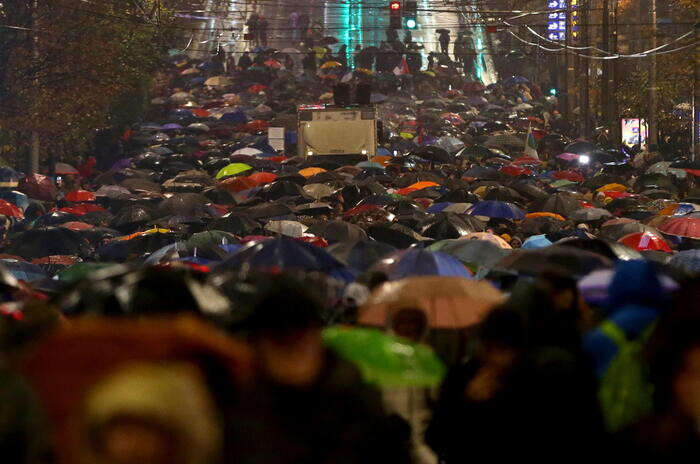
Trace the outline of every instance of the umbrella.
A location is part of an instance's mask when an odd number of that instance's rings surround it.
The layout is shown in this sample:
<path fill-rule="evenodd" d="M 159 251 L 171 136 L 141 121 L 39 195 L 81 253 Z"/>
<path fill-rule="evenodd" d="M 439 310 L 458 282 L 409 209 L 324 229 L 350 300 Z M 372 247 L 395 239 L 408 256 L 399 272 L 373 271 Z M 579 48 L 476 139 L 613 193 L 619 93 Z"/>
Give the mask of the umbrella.
<path fill-rule="evenodd" d="M 580 293 L 587 302 L 599 306 L 606 306 L 609 300 L 609 294 L 610 286 L 614 278 L 615 272 L 611 269 L 600 269 L 592 272 L 581 279 L 577 285 Z M 668 293 L 672 292 L 678 289 L 679 285 L 671 278 L 660 273 L 659 280 L 663 290 Z"/>
<path fill-rule="evenodd" d="M 244 236 L 262 234 L 262 225 L 256 221 L 245 215 L 230 213 L 219 218 L 213 219 L 208 225 L 209 230 L 220 230 L 228 232 L 238 236 Z"/>
<path fill-rule="evenodd" d="M 521 247 L 523 249 L 534 249 L 543 248 L 553 244 L 543 233 L 539 235 L 533 235 L 527 238 L 523 243 Z"/>
<path fill-rule="evenodd" d="M 286 236 L 298 238 L 303 236 L 306 231 L 307 231 L 308 227 L 298 221 L 284 220 L 274 220 L 267 223 L 264 228 L 267 231 L 272 232 Z"/>
<path fill-rule="evenodd" d="M 408 227 L 398 223 L 376 223 L 369 226 L 367 230 L 368 235 L 375 240 L 385 243 L 397 248 L 402 249 L 406 248 L 425 239 Z"/>
<path fill-rule="evenodd" d="M 693 249 L 691 250 L 685 250 L 677 253 L 669 260 L 668 266 L 671 268 L 693 276 L 700 274 L 700 249 Z"/>
<path fill-rule="evenodd" d="M 475 240 L 442 240 L 431 245 L 428 249 L 434 251 L 439 251 L 443 253 L 451 255 L 472 269 L 485 268 L 490 268 L 504 257 L 510 253 L 509 249 L 500 246 L 490 241 L 474 239 Z"/>
<path fill-rule="evenodd" d="M 46 273 L 40 266 L 23 261 L 5 258 L 0 260 L 0 266 L 5 271 L 9 272 L 18 280 L 30 283 L 40 280 L 45 279 L 49 277 Z"/>
<path fill-rule="evenodd" d="M 319 200 L 330 196 L 334 194 L 337 190 L 327 185 L 318 183 L 304 185 L 302 188 L 305 194 L 314 199 Z"/>
<path fill-rule="evenodd" d="M 424 276 L 413 277 L 385 283 L 374 291 L 366 303 L 360 310 L 358 322 L 366 325 L 384 326 L 395 311 L 402 309 L 418 309 L 425 312 L 430 327 L 435 328 L 458 329 L 469 327 L 480 322 L 490 309 L 504 301 L 505 297 L 501 292 L 485 281 L 470 280 L 459 277 Z"/>
<path fill-rule="evenodd" d="M 511 203 L 498 201 L 487 200 L 485 201 L 480 201 L 470 209 L 469 214 L 494 218 L 502 218 L 507 219 L 520 220 L 525 218 L 525 212 L 515 205 Z"/>
<path fill-rule="evenodd" d="M 651 232 L 646 231 L 644 232 L 639 232 L 626 235 L 617 240 L 618 242 L 639 251 L 646 250 L 657 250 L 671 253 L 672 251 L 668 244 L 661 236 Z"/>
<path fill-rule="evenodd" d="M 612 214 L 608 211 L 604 209 L 598 208 L 582 208 L 569 213 L 569 219 L 575 222 L 580 223 L 596 221 L 612 217 Z"/>
<path fill-rule="evenodd" d="M 226 177 L 233 176 L 237 175 L 252 169 L 250 165 L 243 163 L 231 163 L 218 171 L 216 175 L 216 180 L 221 179 Z"/>
<path fill-rule="evenodd" d="M 659 226 L 659 230 L 665 234 L 696 239 L 700 239 L 700 218 L 688 217 L 675 217 L 665 221 Z"/>
<path fill-rule="evenodd" d="M 494 147 L 510 147 L 521 150 L 524 148 L 525 144 L 524 139 L 514 134 L 505 133 L 489 137 L 484 144 L 484 146 L 489 148 Z"/>
<path fill-rule="evenodd" d="M 344 266 L 324 250 L 316 246 L 286 237 L 281 237 L 259 242 L 252 242 L 222 263 L 219 267 L 223 269 L 238 269 L 244 266 L 261 269 L 299 269 L 309 271 L 318 271 L 333 275 L 334 270 L 342 273 Z"/>
<path fill-rule="evenodd" d="M 380 242 L 364 239 L 360 240 L 344 241 L 333 244 L 326 248 L 326 251 L 338 260 L 351 268 L 364 272 L 372 266 L 382 257 L 396 250 L 393 246 Z"/>
<path fill-rule="evenodd" d="M 327 61 L 320 66 L 320 69 L 327 69 L 331 68 L 342 67 L 342 63 L 335 61 Z"/>
<path fill-rule="evenodd" d="M 352 327 L 329 327 L 324 330 L 323 339 L 325 344 L 340 357 L 356 365 L 359 369 L 365 381 L 374 385 L 385 388 L 408 387 L 430 387 L 439 385 L 446 372 L 446 368 L 432 350 L 428 346 L 410 343 L 406 340 L 386 334 L 377 329 Z"/>
<path fill-rule="evenodd" d="M 58 279 L 69 284 L 74 284 L 92 275 L 97 271 L 113 266 L 118 266 L 118 263 L 100 262 L 78 262 L 59 271 L 56 275 Z"/>
<path fill-rule="evenodd" d="M 84 190 L 75 190 L 77 191 L 68 192 L 65 196 L 65 200 L 72 202 L 91 202 L 96 200 L 96 196 L 94 193 Z"/>
<path fill-rule="evenodd" d="M 10 168 L 6 166 L 2 166 L 0 169 L 0 188 L 13 188 L 19 186 L 19 176 L 17 172 Z"/>
<path fill-rule="evenodd" d="M 617 240 L 626 235 L 642 232 L 646 232 L 659 233 L 656 229 L 631 219 L 625 220 L 627 221 L 619 222 L 621 220 L 613 220 L 617 222 L 608 221 L 608 222 L 602 224 L 600 232 L 600 236 L 604 238 L 617 241 Z"/>
<path fill-rule="evenodd" d="M 38 258 L 51 255 L 67 255 L 86 256 L 90 254 L 92 250 L 89 244 L 78 232 L 64 228 L 58 227 L 48 227 L 44 228 L 35 228 L 17 235 L 7 247 L 5 247 L 4 252 L 10 254 L 27 258 Z"/>
<path fill-rule="evenodd" d="M 579 200 L 569 194 L 563 193 L 555 193 L 544 200 L 540 204 L 539 210 L 542 211 L 555 213 L 565 217 L 568 217 L 573 212 L 579 210 L 582 206 Z"/>
<path fill-rule="evenodd" d="M 427 212 L 432 214 L 439 213 L 446 213 L 465 214 L 468 210 L 473 204 L 471 203 L 464 203 L 442 202 L 436 202 L 431 205 L 427 208 Z"/>
<path fill-rule="evenodd" d="M 18 207 L 11 203 L 7 201 L 0 199 L 0 214 L 5 216 L 19 219 L 23 219 L 24 215 L 23 211 Z"/>
<path fill-rule="evenodd" d="M 230 77 L 226 76 L 215 76 L 207 79 L 203 85 L 216 87 L 217 86 L 226 86 L 234 84 Z"/>
<path fill-rule="evenodd" d="M 345 242 L 356 242 L 368 239 L 367 238 L 367 234 L 363 229 L 356 225 L 340 220 L 337 220 L 329 222 L 324 222 L 311 226 L 307 231 L 308 233 L 322 237 L 330 243 Z"/>
<path fill-rule="evenodd" d="M 473 232 L 482 231 L 485 229 L 485 224 L 477 219 L 469 217 L 463 219 L 455 213 L 439 213 L 427 224 L 423 228 L 421 234 L 425 237 L 432 238 L 436 240 L 454 239 L 459 238 Z"/>
<path fill-rule="evenodd" d="M 63 176 L 64 175 L 78 175 L 79 171 L 74 167 L 66 163 L 60 162 L 55 164 L 55 174 Z"/>
<path fill-rule="evenodd" d="M 4 200 L 18 207 L 22 210 L 26 210 L 30 203 L 27 195 L 21 192 L 13 190 L 0 190 L 0 199 Z"/>
<path fill-rule="evenodd" d="M 550 270 L 567 275 L 580 276 L 585 275 L 598 268 L 609 268 L 613 266 L 613 261 L 602 255 L 588 251 L 562 245 L 553 245 L 544 248 L 529 250 L 517 250 L 496 264 L 496 268 L 514 270 L 526 274 L 538 274 Z"/>
<path fill-rule="evenodd" d="M 45 201 L 55 201 L 57 193 L 55 185 L 49 177 L 38 174 L 32 174 L 20 180 L 19 188 L 17 189 L 32 198 Z"/>
<path fill-rule="evenodd" d="M 173 215 L 180 215 L 194 217 L 210 216 L 210 213 L 205 206 L 210 200 L 200 194 L 194 193 L 179 193 L 165 199 L 159 203 L 156 211 L 157 217 L 163 217 Z"/>
<path fill-rule="evenodd" d="M 463 264 L 453 257 L 443 253 L 417 248 L 408 248 L 410 249 L 397 251 L 385 257 L 375 264 L 374 269 L 384 272 L 392 280 L 400 279 L 411 276 L 426 275 L 452 276 L 469 278 L 470 274 Z"/>

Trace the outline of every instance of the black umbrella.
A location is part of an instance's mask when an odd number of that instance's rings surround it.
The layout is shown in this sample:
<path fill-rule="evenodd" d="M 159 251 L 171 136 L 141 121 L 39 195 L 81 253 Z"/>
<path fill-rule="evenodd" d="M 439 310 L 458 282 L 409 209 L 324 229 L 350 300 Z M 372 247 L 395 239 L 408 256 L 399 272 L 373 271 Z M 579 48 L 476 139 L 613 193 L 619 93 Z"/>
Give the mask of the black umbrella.
<path fill-rule="evenodd" d="M 330 243 L 332 243 L 365 240 L 367 239 L 367 235 L 365 231 L 357 225 L 340 220 L 337 220 L 329 222 L 324 222 L 311 226 L 306 232 L 325 238 Z"/>
<path fill-rule="evenodd" d="M 612 260 L 622 260 L 643 259 L 642 255 L 637 251 L 619 243 L 606 241 L 601 239 L 589 239 L 577 237 L 565 238 L 557 242 L 558 245 L 575 248 L 592 252 L 606 257 Z"/>
<path fill-rule="evenodd" d="M 522 232 L 527 235 L 532 235 L 547 234 L 560 231 L 572 225 L 571 223 L 550 217 L 543 216 L 545 217 L 537 217 L 525 218 L 520 225 Z"/>
<path fill-rule="evenodd" d="M 380 242 L 365 239 L 365 240 L 344 241 L 332 245 L 326 248 L 326 251 L 338 260 L 352 268 L 361 271 L 365 271 L 372 267 L 380 258 L 396 250 L 396 248 L 388 244 Z"/>
<path fill-rule="evenodd" d="M 44 228 L 37 228 L 18 234 L 4 250 L 5 254 L 20 256 L 24 258 L 31 259 L 54 255 L 72 255 L 84 257 L 89 255 L 93 252 L 92 248 L 86 239 L 77 232 L 63 227 L 46 227 Z"/>
<path fill-rule="evenodd" d="M 524 203 L 525 199 L 518 192 L 511 188 L 503 186 L 496 186 L 488 188 L 484 196 L 483 200 L 492 200 L 512 202 L 519 203 Z"/>
<path fill-rule="evenodd" d="M 367 230 L 368 235 L 375 240 L 382 242 L 401 249 L 406 248 L 422 240 L 422 237 L 409 228 L 403 225 L 395 223 L 382 223 L 380 224 L 372 224 Z"/>
<path fill-rule="evenodd" d="M 116 240 L 101 246 L 97 251 L 102 261 L 123 262 L 152 253 L 166 246 L 177 242 L 179 238 L 177 234 L 170 232 L 156 232 L 143 234 L 127 240 Z"/>
<path fill-rule="evenodd" d="M 450 155 L 447 151 L 442 148 L 434 146 L 424 146 L 416 149 L 412 151 L 409 155 L 416 156 L 435 163 L 450 163 L 454 162 L 454 157 Z"/>
<path fill-rule="evenodd" d="M 82 221 L 81 217 L 69 213 L 63 212 L 53 212 L 41 216 L 36 219 L 32 222 L 32 228 L 39 228 L 46 227 L 55 226 L 68 222 Z"/>
<path fill-rule="evenodd" d="M 554 245 L 534 250 L 517 250 L 497 263 L 495 267 L 503 269 L 515 270 L 525 274 L 539 274 L 546 271 L 553 271 L 568 275 L 580 277 L 600 268 L 609 268 L 613 266 L 613 261 L 602 255 L 589 251 L 563 245 Z"/>
<path fill-rule="evenodd" d="M 293 210 L 287 205 L 280 202 L 272 202 L 268 203 L 263 203 L 241 210 L 244 214 L 253 219 L 261 219 L 293 215 Z"/>
<path fill-rule="evenodd" d="M 230 213 L 218 218 L 214 219 L 206 225 L 209 230 L 219 230 L 226 231 L 238 236 L 257 235 L 262 234 L 262 225 L 248 216 L 243 214 Z"/>
<path fill-rule="evenodd" d="M 290 197 L 306 197 L 306 196 L 302 188 L 299 184 L 293 182 L 281 180 L 278 180 L 265 186 L 256 196 L 264 200 L 277 200 Z"/>
<path fill-rule="evenodd" d="M 210 211 L 204 206 L 210 201 L 201 194 L 193 193 L 182 193 L 175 194 L 171 197 L 164 200 L 158 205 L 156 212 L 157 216 L 161 217 L 171 215 L 182 215 L 198 217 L 210 216 Z"/>
<path fill-rule="evenodd" d="M 573 212 L 581 208 L 581 204 L 578 199 L 570 195 L 563 193 L 556 193 L 539 203 L 538 211 L 551 212 L 566 217 Z"/>
<path fill-rule="evenodd" d="M 453 213 L 438 213 L 429 223 L 424 225 L 422 229 L 421 235 L 437 240 L 456 239 L 473 232 L 480 232 L 485 230 L 486 224 L 472 216 L 468 216 L 462 217 Z"/>
<path fill-rule="evenodd" d="M 447 202 L 452 203 L 475 203 L 480 201 L 480 197 L 466 189 L 458 189 L 456 190 L 452 190 L 435 199 L 435 203 Z"/>
<path fill-rule="evenodd" d="M 530 180 L 518 180 L 510 184 L 511 188 L 516 191 L 520 194 L 523 195 L 531 200 L 542 200 L 548 197 L 549 193 L 545 189 L 540 187 L 535 184 Z"/>

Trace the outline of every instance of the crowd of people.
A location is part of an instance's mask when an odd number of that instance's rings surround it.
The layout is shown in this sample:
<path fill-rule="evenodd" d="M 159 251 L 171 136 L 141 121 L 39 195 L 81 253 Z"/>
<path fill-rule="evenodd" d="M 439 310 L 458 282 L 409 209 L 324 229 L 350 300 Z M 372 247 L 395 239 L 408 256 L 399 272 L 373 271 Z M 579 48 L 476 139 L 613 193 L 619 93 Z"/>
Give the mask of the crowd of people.
<path fill-rule="evenodd" d="M 411 41 L 398 51 L 390 37 L 386 45 L 358 50 L 349 64 L 347 49 L 315 45 L 306 50 L 266 48 L 264 17 L 249 24 L 260 46 L 225 65 L 222 55 L 203 62 L 172 51 L 155 81 L 148 117 L 119 132 L 119 141 L 99 147 L 78 166 L 55 161 L 43 176 L 0 167 L 0 209 L 3 241 L 0 251 L 0 454 L 11 463 L 198 464 L 229 463 L 463 463 L 483 459 L 686 459 L 698 451 L 700 431 L 700 191 L 696 185 L 700 167 L 685 153 L 601 146 L 578 137 L 576 124 L 561 117 L 556 100 L 523 77 L 512 76 L 486 88 L 442 53 L 426 67 L 410 58 Z M 381 119 L 377 156 L 361 160 L 296 155 L 297 105 L 331 103 L 336 85 L 370 85 Z M 274 150 L 267 136 L 269 127 L 285 128 L 285 150 Z"/>

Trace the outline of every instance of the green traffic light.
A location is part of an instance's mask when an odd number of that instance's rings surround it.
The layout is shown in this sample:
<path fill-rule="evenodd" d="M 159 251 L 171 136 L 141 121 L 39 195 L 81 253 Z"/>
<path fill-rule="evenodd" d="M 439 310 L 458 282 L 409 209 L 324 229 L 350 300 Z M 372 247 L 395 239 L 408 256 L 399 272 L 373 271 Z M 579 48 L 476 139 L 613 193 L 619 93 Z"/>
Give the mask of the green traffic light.
<path fill-rule="evenodd" d="M 555 96 L 557 94 L 557 90 L 555 88 L 551 88 L 549 92 L 551 94 L 549 95 Z"/>
<path fill-rule="evenodd" d="M 410 18 L 406 20 L 406 27 L 409 29 L 415 29 L 417 25 L 416 19 Z"/>

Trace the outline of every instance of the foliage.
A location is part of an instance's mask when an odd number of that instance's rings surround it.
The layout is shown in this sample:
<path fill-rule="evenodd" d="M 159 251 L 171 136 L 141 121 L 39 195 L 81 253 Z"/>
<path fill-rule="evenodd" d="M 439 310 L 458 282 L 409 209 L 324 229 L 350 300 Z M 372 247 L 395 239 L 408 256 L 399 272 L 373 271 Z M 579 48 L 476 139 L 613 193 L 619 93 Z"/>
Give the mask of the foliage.
<path fill-rule="evenodd" d="M 51 151 L 65 145 L 70 150 L 83 147 L 91 140 L 95 129 L 125 122 L 123 117 L 114 118 L 114 107 L 124 108 L 124 102 L 144 100 L 144 92 L 154 72 L 160 65 L 166 37 L 164 33 L 171 18 L 156 8 L 156 1 L 125 2 L 118 0 L 103 0 L 99 2 L 82 2 L 78 0 L 54 0 L 40 3 L 32 18 L 31 2 L 10 2 L 11 7 L 0 11 L 0 25 L 19 25 L 32 30 L 11 30 L 0 27 L 0 78 L 0 132 L 26 133 L 30 131 L 39 131 L 44 145 Z M 140 112 L 138 106 L 131 105 L 127 110 L 132 117 Z M 35 35 L 37 56 L 33 56 Z"/>

